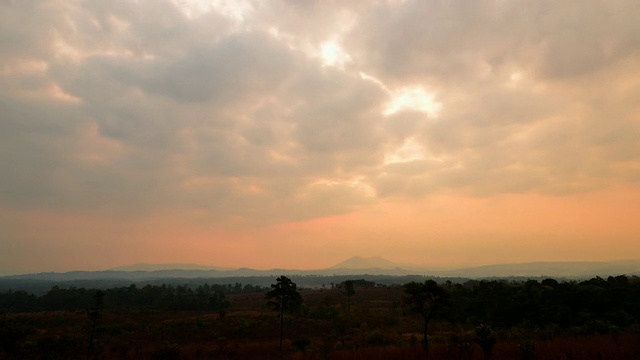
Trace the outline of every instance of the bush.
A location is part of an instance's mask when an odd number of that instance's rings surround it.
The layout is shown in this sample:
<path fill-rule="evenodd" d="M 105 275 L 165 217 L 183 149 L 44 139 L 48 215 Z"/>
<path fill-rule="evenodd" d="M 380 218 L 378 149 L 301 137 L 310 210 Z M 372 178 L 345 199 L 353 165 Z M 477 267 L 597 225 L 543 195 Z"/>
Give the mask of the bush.
<path fill-rule="evenodd" d="M 380 345 L 385 346 L 390 345 L 394 343 L 394 339 L 391 337 L 387 335 L 378 329 L 375 330 L 368 334 L 367 339 L 367 344 L 372 345 Z"/>
<path fill-rule="evenodd" d="M 306 337 L 304 338 L 299 338 L 292 341 L 292 345 L 293 347 L 296 351 L 305 352 L 307 347 L 310 345 L 311 341 L 307 338 Z"/>

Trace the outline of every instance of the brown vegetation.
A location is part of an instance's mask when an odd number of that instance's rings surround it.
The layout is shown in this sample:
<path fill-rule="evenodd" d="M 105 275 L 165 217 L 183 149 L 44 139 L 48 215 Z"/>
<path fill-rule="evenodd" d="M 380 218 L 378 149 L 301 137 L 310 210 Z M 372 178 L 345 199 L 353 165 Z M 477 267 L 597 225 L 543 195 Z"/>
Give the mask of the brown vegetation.
<path fill-rule="evenodd" d="M 104 310 L 101 315 L 101 322 L 92 339 L 92 357 L 102 359 L 277 359 L 281 357 L 279 350 L 279 315 L 267 308 L 264 292 L 259 293 L 231 294 L 226 297 L 232 305 L 223 322 L 216 311 L 144 311 Z M 304 305 L 298 314 L 285 316 L 286 327 L 284 357 L 292 359 L 411 359 L 424 358 L 426 354 L 422 341 L 422 319 L 401 305 L 404 295 L 403 287 L 358 288 L 351 297 L 351 331 L 349 330 L 346 293 L 341 289 L 303 290 Z M 640 359 L 640 333 L 634 328 L 625 329 L 622 333 L 581 336 L 558 333 L 553 335 L 533 329 L 512 328 L 496 331 L 497 341 L 493 350 L 492 359 Z M 48 359 L 85 358 L 91 323 L 86 311 L 56 311 L 48 312 L 5 314 L 1 319 L 5 334 L 16 334 L 14 343 L 4 339 L 0 357 L 11 359 Z M 433 320 L 429 329 L 430 340 L 429 359 L 484 359 L 483 349 L 474 340 L 474 327 L 457 325 L 441 320 Z"/>

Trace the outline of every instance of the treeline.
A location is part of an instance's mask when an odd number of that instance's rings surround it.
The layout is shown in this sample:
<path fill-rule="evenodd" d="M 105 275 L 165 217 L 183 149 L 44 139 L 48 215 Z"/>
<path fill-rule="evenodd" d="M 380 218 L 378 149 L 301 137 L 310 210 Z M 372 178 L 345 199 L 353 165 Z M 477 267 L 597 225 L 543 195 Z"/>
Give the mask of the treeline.
<path fill-rule="evenodd" d="M 557 281 L 553 279 L 520 281 L 494 280 L 473 280 L 460 284 L 445 282 L 438 285 L 443 295 L 430 317 L 463 326 L 491 325 L 494 329 L 520 327 L 543 329 L 569 329 L 577 333 L 587 334 L 598 333 L 612 333 L 633 326 L 640 327 L 640 277 L 614 276 L 605 279 L 598 277 L 583 281 Z M 204 310 L 217 311 L 220 307 L 221 295 L 228 294 L 267 292 L 269 288 L 237 283 L 225 285 L 200 285 L 196 287 L 165 285 L 160 286 L 148 285 L 141 287 L 134 285 L 103 290 L 104 309 L 123 310 L 159 310 L 166 311 L 189 310 Z M 0 293 L 0 313 L 72 310 L 85 310 L 94 304 L 97 290 L 71 287 L 67 288 L 54 287 L 45 294 L 38 296 L 22 291 L 12 291 Z M 307 309 L 306 313 L 310 318 L 327 317 L 318 315 L 329 305 L 321 304 Z M 374 282 L 354 279 L 355 289 L 377 286 Z M 333 308 L 327 313 L 338 314 L 341 310 Z M 395 303 L 402 303 L 400 299 L 389 299 Z"/>
<path fill-rule="evenodd" d="M 162 310 L 166 311 L 189 310 L 211 310 L 219 299 L 220 294 L 230 294 L 264 292 L 267 288 L 246 284 L 237 283 L 224 285 L 214 284 L 215 285 L 204 284 L 196 287 L 164 285 L 159 286 L 147 285 L 143 287 L 132 286 L 100 290 L 103 294 L 104 308 L 118 310 Z M 0 293 L 0 312 L 11 313 L 23 312 L 84 310 L 95 302 L 95 294 L 99 290 L 73 287 L 63 288 L 55 286 L 45 294 L 40 296 L 21 291 L 11 291 Z"/>
<path fill-rule="evenodd" d="M 548 279 L 541 281 L 531 280 L 523 282 L 491 281 L 470 281 L 464 284 L 447 284 L 441 285 L 447 295 L 440 308 L 438 316 L 453 323 L 473 325 L 482 324 L 489 324 L 495 328 L 506 328 L 519 327 L 543 329 L 570 329 L 577 333 L 587 334 L 600 333 L 614 333 L 635 324 L 640 326 L 640 277 L 612 276 L 605 279 L 598 277 L 582 282 L 559 282 L 553 279 Z"/>

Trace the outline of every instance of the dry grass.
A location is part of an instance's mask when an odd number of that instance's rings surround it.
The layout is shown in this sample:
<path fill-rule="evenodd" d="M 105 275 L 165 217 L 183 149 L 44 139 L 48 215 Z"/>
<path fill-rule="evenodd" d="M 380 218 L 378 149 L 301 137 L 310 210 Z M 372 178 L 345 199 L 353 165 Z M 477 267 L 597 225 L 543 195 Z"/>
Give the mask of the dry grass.
<path fill-rule="evenodd" d="M 350 359 L 422 359 L 427 355 L 420 343 L 421 319 L 401 314 L 402 310 L 393 305 L 402 299 L 402 289 L 394 288 L 358 289 L 353 299 L 353 330 L 346 329 L 343 314 L 333 319 L 325 319 L 306 317 L 287 317 L 285 326 L 286 350 L 282 355 L 278 350 L 278 323 L 276 314 L 266 308 L 264 294 L 241 294 L 228 296 L 234 307 L 230 310 L 224 323 L 212 312 L 120 312 L 106 311 L 103 316 L 103 328 L 97 339 L 101 351 L 98 357 L 104 359 Z M 87 317 L 84 311 L 70 312 L 53 312 L 7 315 L 5 322 L 19 331 L 26 331 L 26 335 L 10 353 L 0 349 L 0 358 L 15 359 L 77 359 L 86 357 L 86 333 Z M 640 359 L 640 333 L 575 337 L 562 336 L 549 339 L 528 338 L 519 342 L 508 336 L 502 336 L 495 347 L 493 359 Z M 456 335 L 471 330 L 434 321 L 430 329 L 432 344 L 429 350 L 429 359 L 485 359 L 481 349 L 468 338 L 453 340 Z M 312 309 L 324 303 L 334 307 L 342 314 L 346 297 L 340 290 L 303 291 L 306 307 Z M 296 339 L 308 339 L 310 343 L 304 352 L 294 350 L 291 342 Z"/>

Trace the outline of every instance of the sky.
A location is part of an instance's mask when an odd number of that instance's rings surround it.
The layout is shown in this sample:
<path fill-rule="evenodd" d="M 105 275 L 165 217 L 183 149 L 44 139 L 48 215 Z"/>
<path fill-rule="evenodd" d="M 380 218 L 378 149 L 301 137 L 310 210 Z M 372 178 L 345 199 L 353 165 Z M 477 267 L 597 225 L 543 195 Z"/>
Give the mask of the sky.
<path fill-rule="evenodd" d="M 640 258 L 640 3 L 636 1 L 442 1 L 438 0 L 340 1 L 68 0 L 33 1 L 7 0 L 0 3 L 0 274 L 101 269 L 137 263 L 192 263 L 225 267 L 312 269 L 328 267 L 354 255 L 385 258 L 399 263 L 438 268 L 538 261 L 603 261 Z"/>

